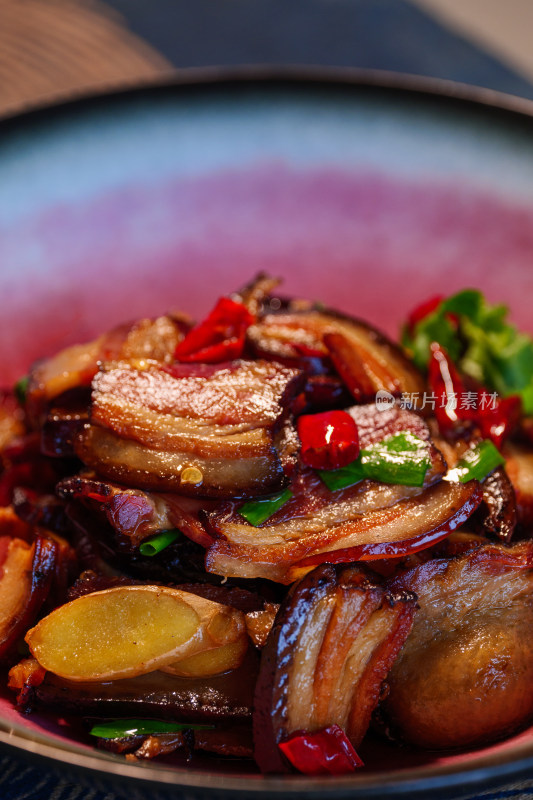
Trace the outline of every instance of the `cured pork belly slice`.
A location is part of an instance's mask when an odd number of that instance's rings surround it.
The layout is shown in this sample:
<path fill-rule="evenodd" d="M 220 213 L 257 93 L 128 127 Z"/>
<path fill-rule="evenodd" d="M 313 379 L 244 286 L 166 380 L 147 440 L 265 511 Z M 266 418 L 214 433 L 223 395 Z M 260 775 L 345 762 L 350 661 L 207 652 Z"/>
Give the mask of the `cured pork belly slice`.
<path fill-rule="evenodd" d="M 294 383 L 300 383 L 300 372 L 271 362 L 238 360 L 214 365 L 194 364 L 176 364 L 163 368 L 157 365 L 147 365 L 145 369 L 137 369 L 130 363 L 111 364 L 97 375 L 93 383 L 93 419 L 99 419 L 99 409 L 110 403 L 112 407 L 130 404 L 147 412 L 171 416 L 178 427 L 183 424 L 185 433 L 193 431 L 186 425 L 195 423 L 199 426 L 223 426 L 222 434 L 230 435 L 261 428 L 268 428 L 280 422 L 287 410 L 287 401 L 291 399 L 295 390 Z M 106 413 L 102 412 L 103 424 L 107 424 Z"/>
<path fill-rule="evenodd" d="M 506 460 L 505 469 L 515 492 L 516 500 L 517 521 L 526 531 L 530 532 L 533 525 L 533 448 L 522 445 L 508 443 L 503 450 Z"/>
<path fill-rule="evenodd" d="M 301 385 L 304 376 L 298 371 L 268 362 L 237 361 L 222 365 L 176 365 L 163 369 L 152 363 L 142 370 L 125 363 L 110 365 L 94 378 L 91 423 L 80 434 L 76 447 L 77 454 L 84 462 L 107 478 L 138 487 L 205 497 L 228 497 L 258 495 L 276 491 L 287 482 L 280 457 L 290 439 L 287 435 L 287 414 L 290 401 Z"/>
<path fill-rule="evenodd" d="M 531 641 L 531 627 L 533 623 L 533 543 L 525 542 L 509 547 L 493 544 L 478 548 L 454 559 L 434 559 L 400 576 L 391 583 L 393 590 L 407 590 L 416 592 L 420 608 L 415 618 L 412 630 L 388 678 L 390 692 L 382 707 L 393 729 L 404 739 L 418 746 L 432 749 L 481 745 L 510 734 L 528 722 L 533 715 L 533 649 Z"/>
<path fill-rule="evenodd" d="M 212 459 L 184 454 L 168 453 L 138 444 L 99 427 L 90 425 L 85 428 L 78 441 L 76 451 L 81 460 L 105 477 L 129 485 L 148 489 L 182 493 L 190 496 L 223 498 L 237 496 L 253 496 L 263 493 L 270 493 L 282 488 L 286 481 L 282 466 L 273 445 L 269 454 L 262 457 L 235 457 Z M 196 484 L 183 481 L 180 476 L 188 468 L 193 468 L 201 473 L 201 483 Z"/>
<path fill-rule="evenodd" d="M 362 484 L 349 501 L 328 506 L 308 519 L 295 519 L 282 523 L 255 527 L 223 518 L 216 512 L 208 517 L 211 527 L 220 537 L 206 552 L 206 571 L 229 577 L 264 578 L 286 584 L 291 583 L 312 565 L 323 562 L 337 563 L 399 556 L 426 548 L 463 524 L 481 502 L 481 488 L 475 480 L 465 484 L 442 481 L 420 492 L 404 487 Z M 414 493 L 403 499 L 397 499 L 402 491 Z"/>
<path fill-rule="evenodd" d="M 362 449 L 366 448 L 388 437 L 401 432 L 409 432 L 426 442 L 432 445 L 436 453 L 432 453 L 434 458 L 439 457 L 445 471 L 445 465 L 442 454 L 435 448 L 429 427 L 423 419 L 414 412 L 396 405 L 392 405 L 382 409 L 377 407 L 375 402 L 361 405 L 354 405 L 346 409 L 357 424 L 360 445 Z"/>
<path fill-rule="evenodd" d="M 378 701 L 383 681 L 409 632 L 416 607 L 415 596 L 404 592 L 395 595 L 373 582 L 365 571 L 357 567 L 338 567 L 323 565 L 314 570 L 292 589 L 280 610 L 261 656 L 261 666 L 255 694 L 254 733 L 256 759 L 263 772 L 285 772 L 289 770 L 278 748 L 278 743 L 298 730 L 312 732 L 336 723 L 345 731 L 356 748 L 365 735 L 372 712 Z"/>
<path fill-rule="evenodd" d="M 135 551 L 142 542 L 163 530 L 177 528 L 190 539 L 206 547 L 212 543 L 212 537 L 208 535 L 199 518 L 200 511 L 213 506 L 212 501 L 200 501 L 195 499 L 169 493 L 161 494 L 132 489 L 102 480 L 90 475 L 79 475 L 62 480 L 57 487 L 58 494 L 62 499 L 77 501 L 106 519 L 116 533 L 118 544 L 122 550 Z"/>
<path fill-rule="evenodd" d="M 294 479 L 291 486 L 293 497 L 263 525 L 256 527 L 250 525 L 240 516 L 237 503 L 225 503 L 207 515 L 208 525 L 217 539 L 208 552 L 206 562 L 208 571 L 234 577 L 262 577 L 288 584 L 299 575 L 301 566 L 324 561 L 346 561 L 399 555 L 426 547 L 437 538 L 442 538 L 464 521 L 480 502 L 478 484 L 465 486 L 446 482 L 441 486 L 434 486 L 444 475 L 446 465 L 440 452 L 432 445 L 426 424 L 416 414 L 395 407 L 384 412 L 379 411 L 373 406 L 354 407 L 348 410 L 359 426 L 361 447 L 364 448 L 394 433 L 408 430 L 427 442 L 431 463 L 423 487 L 392 485 L 366 480 L 344 490 L 330 492 L 313 470 L 305 470 Z"/>
<path fill-rule="evenodd" d="M 264 357 L 294 359 L 307 355 L 332 363 L 357 401 L 371 400 L 380 389 L 396 395 L 403 393 L 423 393 L 425 388 L 422 376 L 399 348 L 378 331 L 360 320 L 346 316 L 330 310 L 321 311 L 315 309 L 266 314 L 257 324 L 250 327 L 247 334 L 254 349 Z"/>
<path fill-rule="evenodd" d="M 0 536 L 0 660 L 7 658 L 12 652 L 17 643 L 29 626 L 33 624 L 49 594 L 57 567 L 59 547 L 55 541 L 38 534 L 32 544 L 20 539 L 7 536 Z"/>
<path fill-rule="evenodd" d="M 71 346 L 60 351 L 50 358 L 36 362 L 30 372 L 26 407 L 30 417 L 36 424 L 51 400 L 65 392 L 81 386 L 89 386 L 101 362 L 112 359 L 151 359 L 167 363 L 172 359 L 177 344 L 181 341 L 188 326 L 184 319 L 170 316 L 162 316 L 155 319 L 142 319 L 134 323 L 121 325 L 105 334 L 90 342 Z"/>

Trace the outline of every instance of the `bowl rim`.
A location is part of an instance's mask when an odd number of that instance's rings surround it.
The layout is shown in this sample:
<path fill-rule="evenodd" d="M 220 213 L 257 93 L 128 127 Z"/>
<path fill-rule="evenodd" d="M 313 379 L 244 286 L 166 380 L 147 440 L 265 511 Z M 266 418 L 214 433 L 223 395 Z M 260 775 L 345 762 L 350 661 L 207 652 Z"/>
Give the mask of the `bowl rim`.
<path fill-rule="evenodd" d="M 333 794 L 339 800 L 344 797 L 408 797 L 429 791 L 475 788 L 476 791 L 522 776 L 533 770 L 533 741 L 518 743 L 504 751 L 473 756 L 457 763 L 424 765 L 386 772 L 361 773 L 346 777 L 310 778 L 303 776 L 277 776 L 223 773 L 127 762 L 120 757 L 97 751 L 87 751 L 73 743 L 51 743 L 47 734 L 24 730 L 24 725 L 12 724 L 0 718 L 0 750 L 52 768 L 64 767 L 86 778 L 96 775 L 141 787 L 212 792 L 214 797 L 244 797 L 251 793 L 265 800 L 273 793 L 311 797 Z M 365 92 L 409 96 L 439 103 L 443 102 L 497 114 L 529 125 L 533 119 L 533 100 L 485 88 L 443 79 L 380 70 L 340 67 L 247 65 L 236 67 L 217 67 L 174 69 L 162 72 L 160 77 L 139 81 L 106 84 L 98 88 L 71 92 L 59 98 L 55 97 L 24 104 L 0 114 L 0 133 L 31 126 L 52 117 L 60 117 L 80 109 L 120 102 L 129 103 L 133 98 L 195 93 L 217 89 L 264 88 L 322 89 L 327 87 Z"/>
<path fill-rule="evenodd" d="M 0 112 L 0 130 L 35 122 L 50 116 L 58 116 L 82 106 L 89 106 L 115 102 L 141 96 L 168 95 L 180 90 L 185 93 L 220 88 L 256 87 L 261 86 L 307 88 L 327 87 L 365 91 L 381 90 L 385 93 L 410 95 L 454 103 L 488 111 L 505 112 L 518 120 L 531 119 L 533 115 L 533 100 L 481 86 L 445 79 L 408 73 L 353 67 L 256 64 L 252 65 L 179 68 L 163 70 L 158 77 L 104 83 L 95 88 L 83 88 L 22 103 L 18 106 Z"/>

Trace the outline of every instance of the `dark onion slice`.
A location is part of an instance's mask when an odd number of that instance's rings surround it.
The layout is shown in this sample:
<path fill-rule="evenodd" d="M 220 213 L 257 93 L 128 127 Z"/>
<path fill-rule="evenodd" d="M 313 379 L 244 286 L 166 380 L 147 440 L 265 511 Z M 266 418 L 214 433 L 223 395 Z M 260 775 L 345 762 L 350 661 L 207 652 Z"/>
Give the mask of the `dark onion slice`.
<path fill-rule="evenodd" d="M 242 758 L 253 758 L 253 752 L 251 744 L 251 729 L 249 725 L 236 723 L 230 726 L 222 724 L 208 730 L 192 729 L 175 733 L 151 735 L 139 735 L 113 739 L 99 739 L 97 746 L 101 749 L 118 754 L 127 754 L 128 760 L 150 760 L 157 756 L 174 752 L 182 748 L 189 754 L 191 750 L 210 752 L 218 755 Z"/>
<path fill-rule="evenodd" d="M 106 575 L 119 573 L 152 583 L 160 583 L 164 584 L 204 580 L 212 582 L 220 582 L 220 577 L 207 575 L 204 567 L 205 549 L 185 536 L 179 538 L 161 553 L 154 557 L 144 557 L 137 551 L 132 551 L 130 545 L 119 542 L 119 537 L 105 519 L 78 503 L 67 503 L 67 515 L 72 528 L 72 540 L 77 552 L 81 570 L 91 570 Z"/>
<path fill-rule="evenodd" d="M 404 739 L 420 747 L 433 749 L 479 746 L 512 733 L 527 723 L 533 715 L 533 649 L 531 643 L 531 610 L 533 603 L 533 543 L 525 542 L 509 547 L 493 544 L 482 546 L 451 559 L 433 559 L 405 573 L 392 582 L 392 589 L 413 591 L 417 594 L 419 607 L 410 635 L 388 678 L 390 691 L 383 705 L 390 726 Z"/>
<path fill-rule="evenodd" d="M 487 533 L 498 538 L 504 542 L 509 543 L 513 535 L 517 522 L 517 513 L 515 492 L 504 467 L 499 467 L 486 477 L 482 484 L 483 488 L 483 500 L 480 510 L 483 514 L 482 521 L 483 530 Z"/>
<path fill-rule="evenodd" d="M 31 692 L 20 691 L 21 701 L 37 709 L 62 710 L 60 712 L 102 718 L 127 717 L 175 720 L 194 723 L 209 723 L 213 721 L 247 720 L 251 718 L 253 697 L 258 668 L 258 656 L 251 647 L 239 669 L 220 675 L 202 679 L 181 678 L 156 671 L 143 676 L 99 683 L 71 683 L 48 673 L 42 683 L 32 688 Z"/>
<path fill-rule="evenodd" d="M 336 723 L 344 730 L 356 748 L 366 732 L 372 712 L 378 701 L 382 683 L 408 634 L 416 607 L 416 597 L 406 592 L 394 595 L 371 581 L 367 573 L 357 567 L 336 567 L 324 565 L 315 569 L 293 588 L 280 610 L 261 657 L 261 666 L 255 694 L 254 737 L 256 760 L 263 772 L 287 772 L 289 767 L 279 752 L 278 743 L 298 730 L 312 732 Z"/>

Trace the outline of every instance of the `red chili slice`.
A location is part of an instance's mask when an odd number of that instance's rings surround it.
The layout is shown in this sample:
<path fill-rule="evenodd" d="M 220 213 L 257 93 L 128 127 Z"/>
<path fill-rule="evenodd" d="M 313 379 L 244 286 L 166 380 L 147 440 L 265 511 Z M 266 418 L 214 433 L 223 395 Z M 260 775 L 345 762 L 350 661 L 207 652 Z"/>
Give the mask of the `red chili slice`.
<path fill-rule="evenodd" d="M 500 447 L 519 422 L 522 411 L 522 400 L 517 394 L 504 398 L 482 391 L 478 395 L 476 420 L 484 438 L 490 438 L 496 446 Z"/>
<path fill-rule="evenodd" d="M 297 423 L 299 436 L 301 441 L 301 458 L 304 463 L 316 469 L 335 469 L 345 466 L 355 460 L 359 453 L 359 440 L 357 426 L 354 420 L 346 411 L 336 410 L 312 415 L 304 415 L 299 418 Z"/>
<path fill-rule="evenodd" d="M 457 370 L 444 349 L 435 341 L 431 346 L 431 355 L 429 365 L 429 386 L 435 397 L 435 414 L 443 432 L 450 431 L 458 421 L 472 421 L 478 426 L 483 437 L 491 439 L 499 448 L 519 422 L 522 408 L 521 398 L 516 394 L 503 399 L 495 393 L 489 393 L 485 388 L 467 393 Z M 465 397 L 470 399 L 469 403 L 461 402 Z"/>
<path fill-rule="evenodd" d="M 423 302 L 412 310 L 407 319 L 407 324 L 408 330 L 412 333 L 416 325 L 422 320 L 438 308 L 442 301 L 445 299 L 443 295 L 437 295 Z"/>
<path fill-rule="evenodd" d="M 458 421 L 472 419 L 475 414 L 475 410 L 462 405 L 461 401 L 466 395 L 464 385 L 456 368 L 444 349 L 436 341 L 431 344 L 431 352 L 429 366 L 429 386 L 435 398 L 435 415 L 442 430 L 447 431 L 453 428 Z"/>
<path fill-rule="evenodd" d="M 338 725 L 334 724 L 324 729 L 312 733 L 302 732 L 297 732 L 287 740 L 278 745 L 285 756 L 297 770 L 307 775 L 321 775 L 325 774 L 340 775 L 350 773 L 363 766 L 363 762 L 356 752 L 345 733 Z"/>
<path fill-rule="evenodd" d="M 245 306 L 226 297 L 222 297 L 217 303 L 206 319 L 190 331 L 175 349 L 175 358 L 182 362 L 193 362 L 216 363 L 228 360 L 233 360 L 241 357 L 244 349 L 246 329 L 256 320 Z"/>

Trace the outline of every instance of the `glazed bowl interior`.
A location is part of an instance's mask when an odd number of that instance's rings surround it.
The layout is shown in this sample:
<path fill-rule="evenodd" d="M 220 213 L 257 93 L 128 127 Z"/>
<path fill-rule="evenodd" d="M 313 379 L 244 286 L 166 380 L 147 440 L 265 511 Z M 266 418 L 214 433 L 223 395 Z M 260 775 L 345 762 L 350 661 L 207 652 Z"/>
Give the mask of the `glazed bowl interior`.
<path fill-rule="evenodd" d="M 533 283 L 533 118 L 460 98 L 355 81 L 235 78 L 138 90 L 69 104 L 4 122 L 0 146 L 0 291 L 5 303 L 0 321 L 3 384 L 8 385 L 26 372 L 32 361 L 68 344 L 83 341 L 121 321 L 179 309 L 201 317 L 220 295 L 230 292 L 263 270 L 283 278 L 283 292 L 314 299 L 366 319 L 394 336 L 407 311 L 426 297 L 470 286 L 481 287 L 490 301 L 507 303 L 517 324 L 533 333 L 530 305 Z M 328 792 L 359 797 L 462 787 L 525 770 L 533 760 L 533 733 L 526 731 L 504 743 L 474 753 L 409 755 L 389 749 L 368 752 L 369 768 L 347 781 L 317 782 L 261 778 L 234 766 L 217 778 L 213 763 L 201 772 L 165 766 L 134 767 L 72 743 L 62 728 L 47 721 L 19 718 L 8 698 L 0 699 L 1 739 L 16 747 L 107 774 L 202 793 Z"/>

